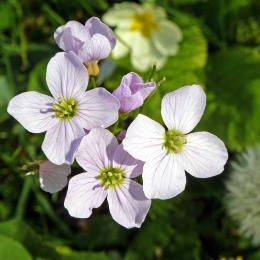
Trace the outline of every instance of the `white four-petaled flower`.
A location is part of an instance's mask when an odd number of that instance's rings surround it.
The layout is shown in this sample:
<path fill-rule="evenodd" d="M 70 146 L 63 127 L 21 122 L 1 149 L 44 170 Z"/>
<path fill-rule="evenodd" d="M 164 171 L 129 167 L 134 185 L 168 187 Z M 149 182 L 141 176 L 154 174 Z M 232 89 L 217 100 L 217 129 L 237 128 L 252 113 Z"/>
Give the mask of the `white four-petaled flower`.
<path fill-rule="evenodd" d="M 87 172 L 79 174 L 71 178 L 69 182 L 68 191 L 66 196 L 64 205 L 68 210 L 71 216 L 79 218 L 88 218 L 92 213 L 92 209 L 100 206 L 107 197 L 111 215 L 116 222 L 127 228 L 140 227 L 146 216 L 150 207 L 151 201 L 145 197 L 143 190 L 141 185 L 130 179 L 139 176 L 142 172 L 143 162 L 137 160 L 124 151 L 123 146 L 118 144 L 116 138 L 107 130 L 101 128 L 97 128 L 90 131 L 88 135 L 83 138 L 76 155 L 76 159 L 80 166 Z"/>
<path fill-rule="evenodd" d="M 124 148 L 127 152 L 136 158 L 145 162 L 143 172 L 143 185 L 145 195 L 149 198 L 167 199 L 175 196 L 184 190 L 186 183 L 185 171 L 198 178 L 206 178 L 220 174 L 223 170 L 228 157 L 227 149 L 222 141 L 214 135 L 207 132 L 200 132 L 190 133 L 200 120 L 204 112 L 206 101 L 206 95 L 200 86 L 193 85 L 181 88 L 164 96 L 162 103 L 161 113 L 164 122 L 168 129 L 167 132 L 162 125 L 143 115 L 138 115 L 136 119 L 132 122 L 127 131 L 126 136 L 123 142 Z"/>

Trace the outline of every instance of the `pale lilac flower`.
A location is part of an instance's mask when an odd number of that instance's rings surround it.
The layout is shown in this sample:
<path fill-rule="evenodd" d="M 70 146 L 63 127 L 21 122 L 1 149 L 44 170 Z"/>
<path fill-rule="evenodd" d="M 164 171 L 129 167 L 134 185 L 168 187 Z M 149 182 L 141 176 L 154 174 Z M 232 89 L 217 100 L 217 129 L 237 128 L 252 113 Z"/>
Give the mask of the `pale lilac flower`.
<path fill-rule="evenodd" d="M 97 76 L 99 72 L 98 61 L 107 58 L 114 47 L 116 42 L 116 40 L 112 30 L 108 26 L 101 22 L 99 18 L 93 17 L 87 20 L 84 25 L 76 21 L 68 21 L 65 25 L 58 27 L 54 34 L 55 41 L 62 50 L 67 51 L 73 51 L 80 59 L 82 63 L 84 63 L 88 70 L 90 75 Z"/>
<path fill-rule="evenodd" d="M 68 176 L 71 172 L 71 168 L 70 166 L 65 164 L 61 165 L 56 165 L 51 162 L 46 160 L 39 163 L 39 175 L 40 187 L 45 191 L 50 193 L 54 193 L 59 191 L 63 189 L 67 184 L 68 180 Z"/>
<path fill-rule="evenodd" d="M 69 182 L 68 191 L 64 205 L 68 210 L 70 215 L 77 218 L 88 218 L 92 213 L 93 208 L 98 208 L 103 202 L 107 198 L 111 215 L 113 219 L 121 225 L 127 228 L 140 227 L 146 216 L 150 207 L 151 201 L 146 198 L 141 185 L 130 179 L 139 176 L 142 172 L 143 162 L 136 160 L 123 149 L 122 144 L 118 145 L 116 138 L 107 130 L 101 128 L 97 128 L 90 131 L 88 135 L 83 138 L 76 155 L 76 159 L 80 166 L 87 172 L 79 174 L 71 178 Z"/>
<path fill-rule="evenodd" d="M 33 133 L 39 133 L 47 131 L 44 141 L 42 145 L 42 149 L 49 160 L 58 165 L 66 163 L 71 164 L 74 159 L 74 155 L 81 138 L 85 135 L 85 129 L 89 130 L 96 127 L 107 127 L 113 124 L 118 118 L 119 101 L 113 95 L 103 88 L 98 88 L 85 92 L 89 78 L 85 68 L 73 52 L 67 53 L 62 52 L 55 55 L 48 64 L 46 78 L 49 89 L 53 96 L 52 97 L 32 91 L 26 92 L 18 95 L 9 102 L 8 108 L 8 112 L 28 130 Z"/>
<path fill-rule="evenodd" d="M 154 82 L 148 82 L 144 83 L 141 77 L 135 73 L 134 72 L 130 72 L 123 77 L 120 85 L 112 94 L 116 97 L 117 97 L 120 102 L 120 111 L 126 113 L 127 113 L 143 105 L 144 101 L 152 92 L 156 87 L 156 83 Z"/>
<path fill-rule="evenodd" d="M 193 85 L 181 88 L 164 96 L 161 111 L 163 120 L 166 125 L 168 130 L 158 123 L 143 115 L 138 115 L 127 130 L 126 137 L 123 142 L 124 149 L 136 158 L 145 162 L 143 173 L 143 185 L 145 195 L 149 198 L 167 199 L 176 196 L 185 189 L 186 181 L 185 170 L 194 177 L 203 178 L 211 177 L 221 173 L 228 158 L 228 154 L 224 143 L 214 135 L 207 132 L 202 132 L 190 133 L 200 120 L 204 112 L 206 101 L 206 95 L 200 86 Z"/>

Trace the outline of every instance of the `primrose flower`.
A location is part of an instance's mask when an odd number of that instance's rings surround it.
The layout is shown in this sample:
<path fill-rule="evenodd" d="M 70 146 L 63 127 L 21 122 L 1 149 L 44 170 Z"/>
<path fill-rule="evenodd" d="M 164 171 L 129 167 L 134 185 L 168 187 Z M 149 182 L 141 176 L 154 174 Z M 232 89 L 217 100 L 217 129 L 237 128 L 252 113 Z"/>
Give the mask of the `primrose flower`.
<path fill-rule="evenodd" d="M 250 148 L 238 156 L 237 160 L 231 163 L 231 171 L 228 179 L 226 183 L 227 193 L 223 201 L 227 209 L 229 215 L 238 225 L 239 230 L 242 235 L 247 238 L 250 239 L 253 245 L 258 246 L 260 245 L 260 195 L 259 191 L 260 177 L 260 147 Z"/>
<path fill-rule="evenodd" d="M 111 215 L 113 219 L 121 225 L 127 228 L 140 227 L 146 216 L 150 207 L 151 201 L 146 198 L 141 185 L 130 179 L 139 176 L 142 172 L 143 162 L 136 160 L 123 149 L 122 144 L 118 145 L 116 138 L 107 130 L 101 128 L 97 128 L 90 131 L 88 135 L 83 138 L 76 155 L 76 159 L 80 166 L 88 172 L 79 174 L 71 178 L 69 182 L 68 189 L 64 204 L 71 216 L 78 218 L 88 218 L 92 213 L 92 209 L 100 206 L 106 198 L 108 202 Z"/>
<path fill-rule="evenodd" d="M 50 193 L 54 193 L 59 191 L 63 189 L 67 184 L 68 180 L 67 181 L 67 177 L 71 172 L 71 168 L 70 166 L 65 164 L 61 165 L 56 165 L 52 163 L 49 161 L 41 161 L 39 165 L 39 173 L 40 187 L 45 191 Z"/>
<path fill-rule="evenodd" d="M 123 77 L 120 85 L 112 94 L 116 97 L 117 97 L 120 102 L 120 112 L 127 113 L 143 105 L 144 101 L 151 93 L 155 88 L 156 87 L 156 83 L 154 82 L 150 82 L 144 83 L 142 79 L 136 73 L 132 72 L 130 72 Z"/>
<path fill-rule="evenodd" d="M 123 141 L 124 149 L 134 157 L 145 162 L 143 172 L 143 185 L 145 195 L 149 198 L 167 199 L 176 196 L 184 190 L 186 183 L 185 171 L 198 178 L 207 178 L 221 173 L 228 157 L 227 151 L 223 142 L 214 135 L 207 132 L 202 132 L 190 133 L 200 120 L 203 114 L 206 103 L 206 95 L 200 86 L 193 85 L 181 88 L 164 96 L 161 111 L 163 120 L 166 125 L 168 130 L 158 123 L 143 115 L 138 115 L 128 128 L 125 139 Z"/>
<path fill-rule="evenodd" d="M 113 95 L 103 88 L 98 88 L 85 92 L 89 78 L 85 68 L 76 56 L 72 52 L 66 53 L 62 52 L 56 54 L 50 61 L 47 67 L 46 78 L 49 89 L 53 96 L 52 97 L 32 91 L 26 92 L 18 95 L 9 102 L 8 111 L 24 128 L 33 133 L 39 133 L 47 131 L 42 147 L 43 151 L 49 160 L 55 164 L 71 164 L 74 159 L 74 155 L 81 138 L 85 135 L 85 129 L 90 130 L 96 127 L 107 127 L 113 124 L 118 118 L 119 102 Z"/>
<path fill-rule="evenodd" d="M 178 44 L 182 39 L 182 35 L 181 31 L 177 25 L 169 20 L 167 18 L 165 11 L 161 7 L 148 5 L 144 5 L 142 6 L 135 3 L 127 2 L 116 4 L 103 16 L 103 19 L 108 25 L 116 27 L 115 32 L 118 39 L 116 46 L 111 55 L 116 59 L 123 57 L 130 51 L 131 53 L 131 64 L 137 69 L 141 71 L 147 71 L 154 63 L 160 69 L 165 63 L 168 56 L 175 55 L 178 51 Z"/>
<path fill-rule="evenodd" d="M 88 68 L 89 75 L 93 76 L 97 76 L 99 73 L 98 61 L 107 58 L 114 47 L 116 42 L 113 32 L 110 28 L 103 23 L 97 17 L 93 17 L 89 19 L 84 25 L 76 21 L 69 21 L 64 25 L 57 28 L 54 34 L 55 41 L 62 50 L 67 51 L 72 51 L 79 57 L 81 61 Z"/>

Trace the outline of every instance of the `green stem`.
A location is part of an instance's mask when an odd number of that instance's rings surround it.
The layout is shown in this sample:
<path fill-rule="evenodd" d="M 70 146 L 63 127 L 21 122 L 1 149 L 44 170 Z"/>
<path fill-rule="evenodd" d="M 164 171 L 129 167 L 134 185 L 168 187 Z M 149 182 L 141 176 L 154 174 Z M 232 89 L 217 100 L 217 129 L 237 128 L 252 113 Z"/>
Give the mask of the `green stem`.
<path fill-rule="evenodd" d="M 155 63 L 152 67 L 152 68 L 151 72 L 147 80 L 147 82 L 150 82 L 152 79 L 156 71 L 156 67 Z"/>
<path fill-rule="evenodd" d="M 18 202 L 16 209 L 15 217 L 19 220 L 23 219 L 25 212 L 26 206 L 31 189 L 32 185 L 32 180 L 31 176 L 27 176 L 25 179 L 23 186 L 21 195 Z"/>
<path fill-rule="evenodd" d="M 118 120 L 114 125 L 112 129 L 113 134 L 116 135 L 118 132 L 118 128 L 120 119 L 118 119 Z"/>
<path fill-rule="evenodd" d="M 63 223 L 57 215 L 56 213 L 49 202 L 37 187 L 35 184 L 33 187 L 33 190 L 35 194 L 35 196 L 39 205 L 44 211 L 46 214 L 53 222 L 57 228 L 58 229 L 65 235 L 71 235 L 69 228 Z"/>
<path fill-rule="evenodd" d="M 91 79 L 91 84 L 92 88 L 96 88 L 97 86 L 95 77 L 92 76 Z"/>

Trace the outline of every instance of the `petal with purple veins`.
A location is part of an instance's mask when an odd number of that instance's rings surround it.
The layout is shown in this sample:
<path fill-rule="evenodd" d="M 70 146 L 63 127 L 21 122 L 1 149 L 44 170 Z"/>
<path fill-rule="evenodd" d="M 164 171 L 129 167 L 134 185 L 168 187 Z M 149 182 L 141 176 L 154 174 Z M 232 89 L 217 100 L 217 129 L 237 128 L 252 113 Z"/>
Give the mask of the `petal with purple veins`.
<path fill-rule="evenodd" d="M 64 164 L 64 163 L 68 164 L 72 164 L 74 160 L 75 153 L 82 138 L 85 134 L 83 128 L 79 125 L 77 123 L 73 118 L 71 121 L 61 121 L 54 127 L 48 130 L 45 136 L 44 141 L 42 145 L 42 149 L 48 159 L 52 162 L 58 165 Z"/>
<path fill-rule="evenodd" d="M 176 196 L 180 193 L 185 189 L 186 182 L 186 178 L 184 169 L 182 165 L 179 161 L 177 157 L 171 154 L 167 154 L 163 156 L 164 157 L 159 156 L 153 160 L 145 163 L 143 170 L 143 186 L 145 195 L 149 198 L 168 199 Z"/>
<path fill-rule="evenodd" d="M 184 150 L 180 155 L 183 166 L 186 171 L 195 177 L 202 178 L 206 178 L 214 176 L 220 174 L 223 170 L 228 158 L 228 153 L 226 148 L 223 142 L 216 136 L 207 132 L 194 132 L 196 133 L 191 133 L 186 136 L 187 140 L 187 144 L 184 146 Z"/>
<path fill-rule="evenodd" d="M 107 198 L 111 215 L 114 220 L 121 225 L 127 228 L 140 227 L 145 219 L 151 205 L 151 201 L 145 197 L 143 190 L 141 185 L 134 181 L 127 179 L 125 179 L 124 183 L 120 186 L 114 189 L 108 190 L 108 196 Z"/>
<path fill-rule="evenodd" d="M 113 32 L 107 25 L 100 21 L 100 19 L 96 17 L 91 17 L 93 18 L 88 19 L 85 25 L 86 29 L 87 29 L 91 36 L 93 36 L 96 34 L 100 34 L 107 38 L 108 42 L 109 41 L 111 49 L 115 48 L 116 40 L 114 33 Z"/>
<path fill-rule="evenodd" d="M 106 89 L 102 88 L 98 88 L 88 91 L 83 95 L 79 101 L 78 111 L 77 115 L 77 119 L 76 119 L 83 128 L 90 130 L 94 128 L 99 127 L 107 128 L 118 120 L 118 112 L 120 105 L 118 100 L 110 93 Z"/>
<path fill-rule="evenodd" d="M 83 62 L 86 63 L 93 61 L 98 61 L 104 59 L 108 57 L 111 51 L 111 47 L 109 42 L 107 38 L 100 34 L 96 34 L 92 37 L 91 37 L 89 41 L 85 42 L 83 46 L 79 49 L 78 54 L 78 55 Z"/>
<path fill-rule="evenodd" d="M 46 79 L 49 89 L 53 96 L 57 99 L 64 97 L 65 98 L 72 98 L 79 99 L 84 93 L 87 87 L 89 78 L 88 74 L 86 69 L 79 59 L 75 54 L 71 52 L 67 53 L 63 52 L 59 52 L 50 60 L 47 66 Z"/>
<path fill-rule="evenodd" d="M 166 150 L 164 148 L 164 141 L 165 129 L 160 124 L 144 115 L 139 114 L 136 118 L 130 125 L 127 130 L 126 136 L 123 141 L 124 149 L 134 157 L 137 159 L 144 161 L 152 160 L 157 157 L 166 154 Z"/>
<path fill-rule="evenodd" d="M 201 118 L 204 112 L 206 104 L 206 97 L 205 93 L 201 87 L 197 85 L 193 85 L 191 86 L 186 86 L 165 95 L 162 100 L 162 105 L 161 112 L 164 122 L 168 128 L 170 130 L 174 129 L 180 131 L 184 134 L 188 133 L 193 130 L 193 128 L 197 125 Z"/>
<path fill-rule="evenodd" d="M 134 178 L 142 174 L 143 168 L 143 162 L 138 160 L 133 157 L 127 152 L 124 149 L 122 144 L 120 144 L 115 151 L 113 157 L 113 167 L 117 167 L 121 169 L 125 174 L 127 178 Z"/>
<path fill-rule="evenodd" d="M 80 23 L 76 21 L 69 21 L 64 25 L 57 28 L 54 34 L 54 38 L 57 44 L 62 50 L 67 51 L 72 51 L 76 53 L 76 55 L 78 51 L 84 43 L 85 42 L 90 38 L 90 35 L 88 31 L 85 27 L 85 26 Z"/>
<path fill-rule="evenodd" d="M 98 172 L 102 169 L 108 167 L 112 165 L 112 157 L 118 145 L 117 141 L 113 134 L 107 130 L 102 128 L 96 128 L 91 130 L 88 135 L 84 136 L 81 142 L 76 155 L 76 159 L 78 163 L 84 170 L 88 171 L 92 171 Z"/>
<path fill-rule="evenodd" d="M 24 128 L 33 133 L 40 133 L 45 131 L 55 126 L 58 122 L 55 117 L 54 112 L 51 106 L 56 102 L 52 97 L 32 91 L 26 92 L 18 95 L 11 99 L 9 103 L 7 111 L 11 115 L 20 123 L 21 123 Z"/>
<path fill-rule="evenodd" d="M 92 213 L 93 208 L 98 208 L 102 204 L 105 199 L 107 195 L 107 190 L 103 187 L 102 187 L 97 179 L 97 174 L 92 172 L 82 173 L 75 176 L 71 178 L 69 182 L 67 194 L 64 203 L 65 208 L 66 208 L 71 216 L 77 218 L 88 218 Z"/>

